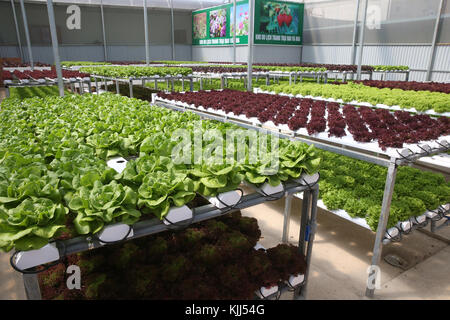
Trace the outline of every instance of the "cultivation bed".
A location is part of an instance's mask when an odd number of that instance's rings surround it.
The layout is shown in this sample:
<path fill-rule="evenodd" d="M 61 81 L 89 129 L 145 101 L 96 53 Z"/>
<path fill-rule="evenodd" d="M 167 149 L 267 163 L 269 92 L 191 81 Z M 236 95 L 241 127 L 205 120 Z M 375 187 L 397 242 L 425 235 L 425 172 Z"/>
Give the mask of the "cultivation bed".
<path fill-rule="evenodd" d="M 433 211 L 428 211 L 417 217 L 412 217 L 408 220 L 400 222 L 395 226 L 386 230 L 383 240 L 383 244 L 399 241 L 402 239 L 402 235 L 406 235 L 412 232 L 413 230 L 425 227 L 433 222 L 435 223 L 445 218 L 446 215 L 450 214 L 450 203 L 439 206 L 439 208 Z M 353 217 L 343 209 L 335 210 L 329 210 L 320 198 L 317 203 L 317 206 L 322 209 L 360 226 L 366 229 L 373 231 L 367 223 L 366 219 L 359 217 Z M 304 199 L 302 194 L 295 194 L 294 196 L 300 199 Z"/>
<path fill-rule="evenodd" d="M 326 98 L 318 96 L 309 96 L 311 95 L 304 96 L 300 94 L 297 95 L 281 93 L 277 93 L 272 91 L 265 91 L 258 88 L 254 88 L 253 93 L 260 93 L 276 95 L 287 96 L 293 98 L 305 98 L 330 102 L 335 102 L 344 105 L 364 106 L 372 108 L 376 108 L 385 109 L 392 111 L 404 111 L 421 114 L 424 114 L 432 116 L 443 116 L 450 117 L 450 112 L 440 113 L 436 112 L 433 110 L 419 111 L 414 108 L 402 108 L 399 106 L 391 106 L 380 104 L 373 105 L 367 102 L 361 102 L 356 100 L 348 102 L 344 102 L 342 99 Z"/>
<path fill-rule="evenodd" d="M 260 130 L 267 130 L 293 138 L 298 138 L 299 140 L 308 139 L 314 143 L 331 144 L 335 144 L 343 148 L 351 148 L 359 152 L 367 154 L 369 152 L 373 154 L 385 156 L 387 158 L 403 159 L 415 155 L 426 156 L 432 153 L 441 152 L 450 149 L 450 135 L 440 136 L 439 140 L 429 141 L 425 141 L 426 144 L 405 144 L 403 148 L 393 148 L 389 147 L 383 150 L 377 142 L 356 142 L 350 133 L 346 128 L 346 135 L 342 137 L 329 137 L 327 130 L 310 136 L 305 128 L 294 131 L 290 130 L 286 124 L 276 125 L 271 121 L 261 123 L 256 117 L 248 118 L 243 114 L 239 115 L 235 115 L 232 113 L 227 113 L 221 110 L 215 110 L 211 108 L 206 109 L 201 106 L 190 105 L 184 102 L 169 100 L 163 98 L 157 97 L 155 102 L 162 102 L 162 106 L 177 107 L 178 110 L 188 110 L 196 113 L 214 116 L 219 119 L 233 122 L 237 124 L 244 124 L 248 127 Z"/>
<path fill-rule="evenodd" d="M 318 191 L 318 184 L 310 185 L 301 185 L 297 182 L 288 182 L 284 184 L 284 191 L 268 196 L 259 192 L 243 195 L 241 200 L 233 206 L 231 210 L 227 208 L 220 209 L 212 204 L 193 208 L 193 216 L 186 221 L 182 221 L 172 224 L 167 224 L 156 218 L 140 221 L 131 226 L 120 224 L 106 226 L 96 237 L 88 236 L 80 236 L 72 239 L 55 241 L 37 250 L 17 252 L 12 256 L 11 261 L 15 269 L 20 271 L 49 263 L 53 264 L 63 258 L 72 254 L 86 251 L 112 244 L 120 243 L 162 232 L 182 228 L 192 224 L 224 215 L 233 211 L 251 207 L 273 199 L 274 195 L 280 198 L 287 194 L 307 192 L 307 196 L 311 203 L 311 207 L 301 214 L 307 219 L 301 221 L 301 235 L 304 235 L 299 240 L 299 246 L 307 260 L 307 266 L 309 266 L 315 227 L 316 202 Z M 281 285 L 273 292 L 263 290 L 263 296 L 257 293 L 258 298 L 272 299 L 289 290 L 296 292 L 294 299 L 305 298 L 307 280 L 309 271 L 308 267 L 306 273 L 292 279 L 292 284 Z M 29 299 L 40 299 L 40 291 L 36 274 L 30 274 L 24 273 L 24 279 L 26 292 Z"/>
<path fill-rule="evenodd" d="M 96 75 L 90 75 L 94 80 L 95 87 L 99 89 L 99 82 L 104 84 L 106 89 L 108 82 L 116 85 L 116 93 L 119 94 L 120 93 L 119 86 L 120 83 L 125 83 L 129 85 L 129 95 L 132 99 L 133 95 L 133 86 L 135 81 L 140 81 L 143 86 L 147 82 L 153 82 L 155 90 L 158 90 L 158 82 L 165 82 L 167 87 L 169 87 L 169 83 L 172 91 L 174 90 L 174 81 L 181 81 L 183 89 L 184 90 L 185 81 L 189 83 L 189 87 L 192 92 L 193 88 L 193 84 L 194 78 L 192 75 L 184 76 L 183 75 L 171 76 L 170 75 L 164 76 L 141 77 L 119 78 L 109 77 Z"/>
<path fill-rule="evenodd" d="M 255 119 L 249 119 L 244 115 L 231 115 L 219 110 L 207 109 L 175 101 L 157 98 L 156 101 L 158 105 L 171 109 L 181 111 L 192 111 L 202 116 L 202 117 L 225 122 L 230 122 L 249 129 L 253 129 L 259 131 L 268 131 L 281 137 L 288 138 L 301 141 L 309 144 L 313 144 L 320 149 L 326 150 L 367 162 L 383 166 L 388 168 L 386 178 L 385 186 L 373 252 L 372 266 L 378 266 L 381 258 L 381 250 L 386 234 L 390 208 L 398 166 L 414 162 L 423 157 L 450 150 L 450 143 L 447 141 L 450 137 L 440 137 L 440 140 L 427 142 L 427 145 L 412 145 L 405 148 L 389 148 L 382 150 L 378 145 L 357 142 L 352 139 L 345 139 L 335 138 L 331 139 L 326 135 L 322 135 L 318 138 L 292 132 L 284 125 L 284 127 L 264 126 Z M 289 224 L 289 213 L 286 213 L 283 234 L 283 240 L 287 239 Z M 368 281 L 366 291 L 366 296 L 373 297 L 375 289 L 370 286 Z M 396 238 L 401 236 L 401 231 L 396 234 L 392 234 L 392 238 Z M 422 221 L 416 225 L 421 227 L 427 220 L 426 218 L 425 221 Z M 349 218 L 348 214 L 341 213 L 344 217 Z M 363 221 L 359 220 L 358 223 L 364 226 Z M 291 201 L 288 196 L 287 203 Z M 407 224 L 403 230 L 408 229 Z M 373 273 L 369 275 L 369 280 Z"/>
<path fill-rule="evenodd" d="M 397 74 L 403 74 L 405 78 L 404 81 L 408 81 L 409 80 L 410 70 L 374 70 L 372 75 L 381 74 L 381 80 L 387 80 L 388 75 Z"/>

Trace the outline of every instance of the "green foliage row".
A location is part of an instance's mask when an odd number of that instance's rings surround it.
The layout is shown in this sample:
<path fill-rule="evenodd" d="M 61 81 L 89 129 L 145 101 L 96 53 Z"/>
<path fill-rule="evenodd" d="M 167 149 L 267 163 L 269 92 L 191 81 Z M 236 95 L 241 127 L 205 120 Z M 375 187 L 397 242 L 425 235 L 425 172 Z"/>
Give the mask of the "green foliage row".
<path fill-rule="evenodd" d="M 162 64 L 171 65 L 192 64 L 208 64 L 208 62 L 200 61 L 183 61 L 165 60 L 158 60 L 156 61 L 152 61 L 152 63 Z"/>
<path fill-rule="evenodd" d="M 375 231 L 379 221 L 387 171 L 385 167 L 380 166 L 324 151 L 319 151 L 322 156 L 320 190 L 320 197 L 329 210 L 344 209 L 350 216 L 365 218 L 369 226 Z M 435 210 L 439 205 L 450 203 L 450 183 L 446 182 L 443 175 L 429 172 L 406 166 L 398 167 L 398 169 L 388 224 L 388 228 L 395 226 L 398 222 L 407 220 L 411 217 L 422 215 L 428 210 Z"/>
<path fill-rule="evenodd" d="M 409 68 L 408 66 L 398 65 L 400 66 L 384 65 L 373 65 L 374 71 L 395 71 L 400 70 L 405 71 L 409 70 Z"/>
<path fill-rule="evenodd" d="M 111 65 L 111 63 L 109 62 L 102 62 L 84 61 L 62 61 L 61 64 L 61 66 L 67 67 L 78 66 L 87 66 L 104 65 Z"/>
<path fill-rule="evenodd" d="M 59 96 L 59 90 L 57 86 L 31 86 L 29 87 L 9 87 L 10 94 L 10 98 L 24 99 L 29 98 L 37 97 L 54 96 Z M 65 90 L 65 94 L 70 94 L 70 91 Z"/>
<path fill-rule="evenodd" d="M 90 73 L 89 74 L 109 77 L 118 78 L 133 78 L 157 76 L 174 76 L 181 75 L 186 76 L 192 73 L 192 69 L 188 68 L 176 67 L 155 67 L 133 66 L 105 66 L 103 67 L 84 67 L 80 69 L 80 72 Z"/>
<path fill-rule="evenodd" d="M 350 102 L 354 101 L 371 103 L 372 105 L 381 104 L 392 106 L 398 105 L 402 108 L 414 108 L 419 111 L 424 111 L 433 110 L 438 113 L 450 112 L 450 95 L 440 92 L 418 91 L 395 89 L 385 88 L 381 89 L 360 84 L 351 83 L 338 85 L 330 84 L 301 83 L 293 85 L 282 85 L 260 86 L 261 90 L 297 95 L 307 96 L 309 95 L 317 97 L 341 99 L 345 102 Z"/>
<path fill-rule="evenodd" d="M 292 178 L 298 178 L 302 172 L 314 173 L 318 170 L 320 159 L 314 147 L 298 142 L 279 140 L 279 167 L 277 171 L 270 166 L 274 155 L 269 146 L 256 163 L 230 161 L 228 148 L 232 146 L 231 153 L 235 157 L 239 146 L 243 146 L 246 160 L 251 151 L 245 136 L 246 131 L 230 124 L 211 121 L 200 121 L 200 117 L 192 113 L 181 113 L 150 105 L 145 101 L 107 93 L 100 95 L 71 95 L 64 97 L 35 98 L 22 100 L 7 99 L 2 102 L 0 114 L 0 249 L 7 251 L 12 249 L 27 250 L 40 248 L 66 230 L 76 234 L 91 234 L 100 231 L 105 225 L 119 222 L 133 225 L 145 214 L 163 219 L 171 206 L 181 206 L 193 200 L 197 193 L 207 196 L 234 189 L 244 180 L 256 184 L 268 183 L 274 185 Z M 172 135 L 179 129 L 185 129 L 191 138 L 195 134 L 209 138 L 212 131 L 217 132 L 225 139 L 227 130 L 232 129 L 245 140 L 236 141 L 231 145 L 211 149 L 210 141 L 204 138 L 199 148 L 192 150 L 195 144 L 191 144 L 190 155 L 187 162 L 175 162 L 173 156 L 179 145 L 179 137 Z M 106 165 L 106 160 L 114 156 L 136 157 L 127 163 L 125 170 L 120 174 Z M 199 149 L 203 157 L 196 161 Z"/>
<path fill-rule="evenodd" d="M 328 70 L 326 68 L 312 67 L 289 66 L 262 66 L 254 65 L 253 68 L 256 69 L 263 69 L 271 71 L 292 72 L 323 72 Z"/>

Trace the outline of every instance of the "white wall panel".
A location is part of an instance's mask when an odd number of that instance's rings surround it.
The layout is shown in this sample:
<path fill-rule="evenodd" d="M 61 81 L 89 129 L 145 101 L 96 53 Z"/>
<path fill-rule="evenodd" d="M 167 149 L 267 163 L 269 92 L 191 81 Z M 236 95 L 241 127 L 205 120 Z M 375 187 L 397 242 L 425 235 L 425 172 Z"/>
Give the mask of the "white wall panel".
<path fill-rule="evenodd" d="M 103 46 L 87 46 L 80 45 L 78 46 L 59 46 L 61 62 L 69 60 L 76 61 L 104 61 L 104 55 Z M 108 60 L 123 61 L 128 61 L 145 60 L 145 46 L 107 46 Z M 34 61 L 49 63 L 53 63 L 53 54 L 51 46 L 32 46 L 32 50 Z M 171 60 L 171 45 L 150 45 L 150 60 Z M 175 45 L 176 55 L 176 60 L 191 60 L 191 45 Z M 0 57 L 18 57 L 18 51 L 16 46 L 0 46 Z M 28 61 L 27 50 L 24 50 L 25 57 L 25 61 Z"/>
<path fill-rule="evenodd" d="M 254 62 L 257 62 L 261 63 L 266 62 L 289 63 L 299 63 L 300 59 L 300 47 L 288 46 L 277 46 L 255 45 L 254 50 Z M 214 61 L 231 62 L 233 55 L 233 47 L 231 46 L 210 47 L 202 46 L 192 46 L 192 56 L 194 61 Z M 236 55 L 236 60 L 239 62 L 247 62 L 247 46 L 237 46 Z"/>
<path fill-rule="evenodd" d="M 411 71 L 410 80 L 419 81 L 425 81 L 426 71 L 428 64 L 430 53 L 430 46 L 424 45 L 382 45 L 378 46 L 372 45 L 366 45 L 363 50 L 363 59 L 362 63 L 368 65 L 407 65 L 412 69 L 420 69 L 423 71 Z M 305 45 L 303 51 L 303 62 L 329 63 L 346 64 L 350 63 L 351 45 L 340 46 L 332 45 Z M 432 81 L 450 82 L 450 46 L 437 46 L 434 65 L 434 70 L 441 71 L 448 71 L 447 73 L 443 72 L 432 72 Z M 389 76 L 393 80 L 402 80 L 403 76 Z"/>

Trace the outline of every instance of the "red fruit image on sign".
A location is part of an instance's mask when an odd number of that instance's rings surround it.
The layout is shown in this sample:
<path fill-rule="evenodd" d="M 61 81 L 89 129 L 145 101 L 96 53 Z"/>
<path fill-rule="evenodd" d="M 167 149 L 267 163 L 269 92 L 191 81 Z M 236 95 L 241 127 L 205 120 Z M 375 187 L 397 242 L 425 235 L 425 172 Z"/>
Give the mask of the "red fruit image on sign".
<path fill-rule="evenodd" d="M 285 20 L 286 25 L 289 27 L 291 23 L 293 18 L 292 19 L 292 15 L 286 15 Z"/>
<path fill-rule="evenodd" d="M 277 16 L 278 25 L 281 27 L 284 21 L 284 14 L 281 14 Z"/>

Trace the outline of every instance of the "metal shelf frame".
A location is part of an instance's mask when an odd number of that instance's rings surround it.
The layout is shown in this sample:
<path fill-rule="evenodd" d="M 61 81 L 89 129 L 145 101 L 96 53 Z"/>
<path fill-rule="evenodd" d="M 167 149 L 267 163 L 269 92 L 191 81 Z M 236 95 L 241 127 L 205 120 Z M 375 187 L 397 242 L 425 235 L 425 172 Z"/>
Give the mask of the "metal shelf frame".
<path fill-rule="evenodd" d="M 44 86 L 57 85 L 57 79 L 46 78 L 44 82 L 38 81 L 41 79 L 32 79 L 28 82 L 15 82 L 5 83 L 6 97 L 10 97 L 10 92 L 9 87 L 23 87 L 21 88 L 29 87 L 37 87 Z M 90 79 L 86 80 L 83 78 L 72 78 L 75 80 L 66 79 L 68 78 L 63 78 L 63 84 L 69 86 L 74 93 L 77 86 L 80 90 L 80 94 L 84 93 L 85 84 L 87 85 L 89 93 L 92 93 L 92 87 Z"/>
<path fill-rule="evenodd" d="M 156 104 L 173 110 L 194 112 L 205 118 L 225 122 L 230 122 L 245 128 L 266 132 L 272 132 L 282 138 L 286 138 L 301 141 L 308 144 L 314 144 L 317 148 L 371 163 L 387 167 L 387 173 L 380 217 L 376 233 L 373 250 L 372 267 L 378 267 L 381 259 L 383 241 L 387 226 L 398 166 L 405 165 L 413 163 L 422 157 L 440 153 L 450 150 L 450 144 L 421 153 L 411 154 L 407 156 L 391 157 L 382 154 L 370 153 L 361 148 L 350 148 L 344 145 L 339 145 L 335 143 L 328 143 L 323 140 L 318 141 L 313 138 L 304 136 L 299 136 L 295 134 L 283 133 L 278 129 L 271 130 L 260 125 L 251 124 L 247 121 L 242 121 L 222 115 L 214 114 L 210 112 L 206 111 L 179 106 L 162 101 L 157 98 Z M 366 286 L 366 297 L 373 297 L 375 291 L 373 283 L 369 283 L 370 279 L 376 279 L 373 276 L 374 271 L 369 274 Z M 288 237 L 290 210 L 285 209 L 285 226 L 283 232 L 283 240 L 287 240 Z M 287 203 L 286 207 L 290 207 L 291 198 L 287 197 Z M 376 270 L 378 268 L 372 268 L 372 270 Z"/>
<path fill-rule="evenodd" d="M 107 90 L 107 82 L 111 81 L 116 84 L 116 93 L 119 94 L 119 83 L 125 83 L 129 85 L 129 94 L 132 99 L 133 97 L 133 86 L 135 81 L 140 81 L 142 86 L 145 86 L 146 81 L 150 81 L 154 82 L 154 89 L 158 91 L 158 82 L 165 81 L 167 88 L 171 85 L 172 92 L 174 88 L 174 81 L 178 80 L 182 80 L 182 89 L 184 92 L 184 87 L 185 81 L 189 82 L 190 91 L 193 91 L 193 86 L 194 76 L 190 75 L 186 76 L 167 76 L 139 77 L 119 78 L 109 77 L 97 75 L 90 75 L 90 77 L 94 79 L 96 89 L 100 88 L 99 87 L 99 82 L 104 84 L 106 92 Z"/>
<path fill-rule="evenodd" d="M 379 70 L 379 71 L 374 70 L 372 73 L 373 75 L 377 74 L 381 74 L 381 80 L 384 81 L 390 81 L 386 79 L 389 74 L 404 74 L 405 78 L 404 81 L 409 81 L 410 70 L 387 70 L 383 71 Z"/>
<path fill-rule="evenodd" d="M 281 198 L 285 197 L 285 206 L 289 206 L 290 212 L 290 202 L 294 194 L 299 193 L 303 193 L 305 201 L 302 207 L 301 216 L 301 223 L 298 241 L 299 253 L 305 254 L 307 265 L 304 281 L 299 285 L 295 289 L 293 298 L 300 300 L 306 299 L 307 289 L 307 281 L 309 274 L 312 250 L 316 227 L 317 203 L 319 188 L 318 182 L 311 186 L 301 185 L 297 182 L 287 181 L 284 185 L 285 191 L 272 195 Z M 252 193 L 244 195 L 241 201 L 231 210 L 226 208 L 220 209 L 210 204 L 199 207 L 194 209 L 194 215 L 191 224 L 214 218 L 239 210 L 248 208 L 274 199 L 260 194 L 257 190 Z M 64 247 L 64 252 L 59 251 L 61 258 L 68 255 L 82 252 L 106 246 L 102 244 L 91 236 L 80 236 L 69 240 L 59 241 L 55 243 L 58 248 Z M 177 230 L 177 227 L 165 224 L 160 220 L 156 218 L 152 218 L 148 220 L 142 220 L 131 226 L 133 231 L 133 236 L 124 239 L 123 242 L 171 230 Z M 30 300 L 41 300 L 41 294 L 37 274 L 23 274 L 23 279 L 27 298 Z"/>

